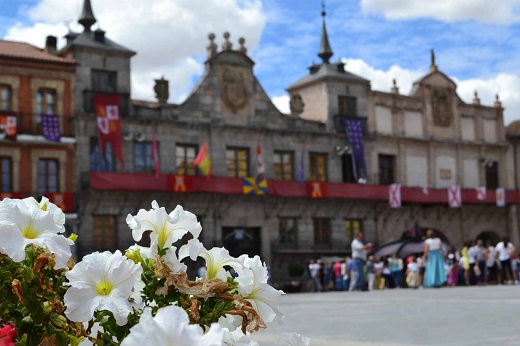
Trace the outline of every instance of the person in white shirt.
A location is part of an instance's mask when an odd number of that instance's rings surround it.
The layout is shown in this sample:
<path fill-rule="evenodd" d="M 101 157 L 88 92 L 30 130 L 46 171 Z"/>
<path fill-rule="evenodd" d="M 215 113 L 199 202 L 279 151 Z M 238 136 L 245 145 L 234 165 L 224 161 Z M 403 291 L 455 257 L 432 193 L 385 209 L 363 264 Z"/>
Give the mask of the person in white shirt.
<path fill-rule="evenodd" d="M 321 289 L 320 279 L 319 276 L 320 264 L 316 262 L 313 260 L 311 260 L 309 266 L 308 266 L 311 278 L 313 285 L 313 292 L 319 292 Z"/>
<path fill-rule="evenodd" d="M 355 262 L 357 273 L 356 282 L 355 280 L 354 290 L 365 291 L 365 281 L 364 268 L 365 262 L 367 258 L 367 251 L 372 249 L 372 243 L 363 244 L 362 240 L 364 235 L 360 232 L 357 232 L 355 238 L 351 243 L 352 255 Z"/>
<path fill-rule="evenodd" d="M 496 261 L 497 259 L 497 252 L 495 248 L 490 241 L 486 241 L 486 248 L 484 251 L 484 255 L 486 259 L 486 271 L 487 275 L 486 282 L 491 283 L 498 282 L 498 266 Z"/>
<path fill-rule="evenodd" d="M 425 249 L 423 257 L 423 262 L 426 263 L 426 268 L 423 286 L 425 287 L 441 287 L 447 280 L 444 264 L 444 252 L 441 240 L 436 236 L 434 231 L 430 229 L 426 232 L 428 238 L 425 242 Z"/>
<path fill-rule="evenodd" d="M 503 241 L 498 243 L 496 246 L 496 250 L 498 254 L 498 258 L 500 262 L 501 266 L 501 271 L 503 283 L 507 284 L 511 284 L 513 276 L 512 272 L 511 263 L 511 256 L 513 256 L 516 250 L 513 244 L 510 242 L 508 236 L 503 237 Z"/>

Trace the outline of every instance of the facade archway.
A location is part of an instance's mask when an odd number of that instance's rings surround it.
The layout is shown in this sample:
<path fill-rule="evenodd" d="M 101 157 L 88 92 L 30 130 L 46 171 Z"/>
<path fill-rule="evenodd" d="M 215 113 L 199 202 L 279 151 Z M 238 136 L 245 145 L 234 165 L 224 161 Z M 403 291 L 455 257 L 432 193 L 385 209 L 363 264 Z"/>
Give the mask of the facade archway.
<path fill-rule="evenodd" d="M 479 239 L 483 241 L 484 245 L 485 244 L 488 242 L 486 241 L 490 241 L 493 246 L 494 246 L 499 242 L 501 241 L 501 236 L 497 233 L 493 231 L 482 231 L 475 239 L 475 240 Z"/>

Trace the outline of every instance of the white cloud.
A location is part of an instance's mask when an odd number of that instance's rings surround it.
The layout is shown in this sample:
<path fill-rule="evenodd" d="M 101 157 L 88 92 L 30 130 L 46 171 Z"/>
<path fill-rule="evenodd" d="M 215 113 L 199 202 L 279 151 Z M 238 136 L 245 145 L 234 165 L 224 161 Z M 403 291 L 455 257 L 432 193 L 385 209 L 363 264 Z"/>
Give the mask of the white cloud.
<path fill-rule="evenodd" d="M 369 13 L 382 14 L 386 19 L 395 20 L 421 18 L 432 18 L 450 22 L 455 21 L 475 20 L 484 22 L 505 23 L 518 22 L 520 19 L 518 12 L 519 0 L 502 0 L 498 1 L 482 0 L 394 0 L 362 0 L 361 5 L 364 12 Z"/>
<path fill-rule="evenodd" d="M 165 0 L 114 0 L 108 1 L 92 0 L 92 6 L 99 25 L 105 31 L 108 38 L 138 53 L 132 60 L 132 97 L 140 99 L 153 99 L 153 80 L 163 76 L 170 81 L 170 102 L 182 102 L 193 84 L 193 78 L 203 73 L 202 64 L 197 62 L 204 59 L 205 49 L 208 43 L 207 34 L 214 31 L 217 36 L 216 43 L 220 46 L 223 40 L 222 33 L 228 30 L 231 34 L 231 40 L 236 48 L 238 38 L 242 36 L 246 38 L 246 45 L 251 52 L 257 47 L 266 20 L 260 0 L 181 0 L 177 1 Z M 28 10 L 28 15 L 36 23 L 27 27 L 19 24 L 7 30 L 6 39 L 29 42 L 38 46 L 43 46 L 46 35 L 63 36 L 66 32 L 66 23 L 73 23 L 75 31 L 79 27 L 76 23 L 81 11 L 83 0 L 69 0 L 65 7 L 62 0 L 43 0 Z"/>
<path fill-rule="evenodd" d="M 489 78 L 480 78 L 462 79 L 452 78 L 457 85 L 457 94 L 467 103 L 472 103 L 474 96 L 474 91 L 477 90 L 482 105 L 489 106 L 493 106 L 495 101 L 495 95 L 499 94 L 500 99 L 504 108 L 504 124 L 506 125 L 515 120 L 520 118 L 520 79 L 517 75 L 505 73 L 501 73 Z M 387 71 L 374 68 L 362 60 L 356 59 L 345 59 L 347 70 L 371 81 L 372 90 L 376 90 L 389 92 L 392 85 L 392 79 L 396 79 L 401 94 L 407 95 L 411 90 L 413 82 L 426 74 L 426 71 L 409 70 L 396 65 L 391 66 Z"/>
<path fill-rule="evenodd" d="M 275 96 L 271 98 L 273 104 L 277 107 L 279 111 L 286 114 L 290 114 L 290 106 L 289 104 L 290 100 L 289 96 L 285 95 L 280 95 L 282 96 Z"/>

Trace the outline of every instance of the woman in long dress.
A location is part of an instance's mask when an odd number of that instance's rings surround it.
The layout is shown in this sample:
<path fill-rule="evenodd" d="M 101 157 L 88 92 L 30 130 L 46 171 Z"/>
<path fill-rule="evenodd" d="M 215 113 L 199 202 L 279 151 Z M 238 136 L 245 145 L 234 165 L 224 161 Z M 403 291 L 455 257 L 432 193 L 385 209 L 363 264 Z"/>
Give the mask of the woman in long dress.
<path fill-rule="evenodd" d="M 435 232 L 432 230 L 428 230 L 427 235 L 428 239 L 425 241 L 424 262 L 426 265 L 423 287 L 441 287 L 446 281 L 446 277 L 443 248 L 441 240 L 435 236 Z"/>

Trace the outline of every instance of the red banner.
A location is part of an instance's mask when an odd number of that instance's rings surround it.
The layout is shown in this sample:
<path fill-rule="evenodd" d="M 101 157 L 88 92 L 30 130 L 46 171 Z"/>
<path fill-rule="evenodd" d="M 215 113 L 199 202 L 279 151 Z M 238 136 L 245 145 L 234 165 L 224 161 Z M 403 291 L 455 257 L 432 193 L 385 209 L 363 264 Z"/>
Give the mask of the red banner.
<path fill-rule="evenodd" d="M 100 145 L 100 151 L 102 155 L 104 155 L 107 142 L 111 144 L 114 153 L 120 164 L 124 167 L 121 136 L 121 126 L 119 110 L 119 96 L 106 94 L 96 94 L 94 97 L 94 101 L 96 113 L 98 130 Z"/>
<path fill-rule="evenodd" d="M 0 114 L 0 134 L 3 138 L 15 140 L 16 139 L 17 131 L 17 119 L 15 115 L 4 114 Z"/>

